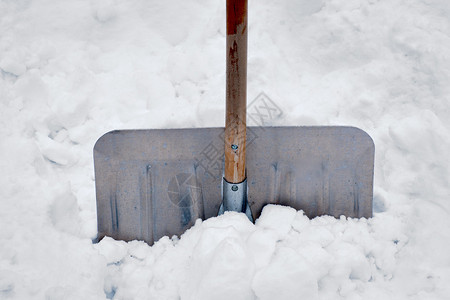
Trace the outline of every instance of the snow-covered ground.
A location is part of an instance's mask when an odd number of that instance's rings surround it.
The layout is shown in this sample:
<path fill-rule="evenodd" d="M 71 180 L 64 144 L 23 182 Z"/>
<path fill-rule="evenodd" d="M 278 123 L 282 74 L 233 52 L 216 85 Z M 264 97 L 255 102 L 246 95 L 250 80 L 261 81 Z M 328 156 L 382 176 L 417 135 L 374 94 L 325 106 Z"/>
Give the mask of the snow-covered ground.
<path fill-rule="evenodd" d="M 0 0 L 0 299 L 400 299 L 450 299 L 450 13 L 450 1 L 440 0 L 249 0 L 249 101 L 263 91 L 285 112 L 276 125 L 352 125 L 362 128 L 373 137 L 376 147 L 374 216 L 371 220 L 322 217 L 311 220 L 290 208 L 269 205 L 254 226 L 243 215 L 231 213 L 196 224 L 179 239 L 164 237 L 152 247 L 137 241 L 127 243 L 106 238 L 97 245 L 90 241 L 96 236 L 96 213 L 92 150 L 95 140 L 111 129 L 140 128 L 207 127 L 224 126 L 225 46 L 225 1 L 207 0 L 70 0 Z"/>

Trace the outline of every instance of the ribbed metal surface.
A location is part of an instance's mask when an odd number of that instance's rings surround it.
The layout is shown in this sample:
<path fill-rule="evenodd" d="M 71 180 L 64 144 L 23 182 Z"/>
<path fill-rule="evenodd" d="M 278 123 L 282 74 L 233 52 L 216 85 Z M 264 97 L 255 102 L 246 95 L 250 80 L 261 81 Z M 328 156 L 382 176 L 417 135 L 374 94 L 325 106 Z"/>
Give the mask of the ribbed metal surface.
<path fill-rule="evenodd" d="M 197 218 L 205 219 L 217 215 L 222 199 L 223 153 L 223 128 L 127 130 L 109 132 L 99 139 L 94 148 L 99 239 L 105 235 L 124 240 L 144 240 L 150 244 L 166 235 L 179 235 L 192 226 Z M 285 205 L 304 210 L 309 217 L 324 215 L 356 217 L 372 217 L 374 146 L 372 139 L 362 130 L 352 127 L 249 127 L 247 131 L 247 165 L 248 201 L 255 219 L 259 216 L 264 205 L 274 203 Z"/>

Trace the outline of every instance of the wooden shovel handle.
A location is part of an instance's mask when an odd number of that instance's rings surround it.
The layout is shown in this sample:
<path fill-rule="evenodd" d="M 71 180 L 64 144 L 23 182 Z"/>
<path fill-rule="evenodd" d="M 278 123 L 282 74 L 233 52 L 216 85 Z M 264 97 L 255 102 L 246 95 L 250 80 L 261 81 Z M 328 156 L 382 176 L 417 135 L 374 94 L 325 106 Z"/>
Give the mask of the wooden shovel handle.
<path fill-rule="evenodd" d="M 227 181 L 231 183 L 239 183 L 245 180 L 246 176 L 245 171 L 246 131 L 246 96 L 247 62 L 247 21 L 248 15 L 247 10 L 248 4 L 247 0 L 227 0 L 227 39 L 226 43 L 227 51 L 226 80 L 226 116 L 225 135 L 224 139 L 225 143 L 225 169 L 224 176 Z"/>

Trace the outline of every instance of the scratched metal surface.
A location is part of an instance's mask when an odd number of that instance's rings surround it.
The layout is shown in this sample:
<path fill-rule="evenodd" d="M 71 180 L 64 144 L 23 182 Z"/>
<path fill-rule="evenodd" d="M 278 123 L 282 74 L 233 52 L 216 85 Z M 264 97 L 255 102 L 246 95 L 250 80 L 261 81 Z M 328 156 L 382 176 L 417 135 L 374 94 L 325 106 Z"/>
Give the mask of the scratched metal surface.
<path fill-rule="evenodd" d="M 197 218 L 205 219 L 216 215 L 222 200 L 223 148 L 223 128 L 189 129 L 125 130 L 109 132 L 99 139 L 94 148 L 98 227 L 98 239 L 107 236 L 127 241 L 136 239 L 145 241 L 151 244 L 164 236 L 179 235 L 192 226 Z M 356 217 L 372 217 L 374 147 L 373 140 L 363 131 L 353 127 L 249 127 L 247 134 L 247 163 L 248 199 L 255 219 L 259 216 L 264 205 L 274 203 L 291 206 L 306 213 L 310 217 L 324 215 Z"/>

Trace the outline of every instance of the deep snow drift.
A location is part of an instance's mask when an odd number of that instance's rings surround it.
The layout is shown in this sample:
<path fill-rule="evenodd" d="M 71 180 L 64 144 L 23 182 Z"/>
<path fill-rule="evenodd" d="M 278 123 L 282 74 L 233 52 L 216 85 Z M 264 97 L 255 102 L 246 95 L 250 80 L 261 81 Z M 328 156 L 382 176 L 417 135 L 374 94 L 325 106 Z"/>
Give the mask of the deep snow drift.
<path fill-rule="evenodd" d="M 210 0 L 125 1 L 119 0 L 75 0 L 71 1 L 39 0 L 2 0 L 0 4 L 0 183 L 0 299 L 388 299 L 448 299 L 450 295 L 450 161 L 447 156 L 450 145 L 450 3 L 444 0 L 329 0 L 249 1 L 249 102 L 263 91 L 280 107 L 284 114 L 271 125 L 352 125 L 362 128 L 373 137 L 376 147 L 374 217 L 369 220 L 337 219 L 325 216 L 311 220 L 290 208 L 268 206 L 254 226 L 242 215 L 232 213 L 198 223 L 180 238 L 163 238 L 152 247 L 140 242 L 125 243 L 106 238 L 97 245 L 90 241 L 96 236 L 96 216 L 92 148 L 97 138 L 111 129 L 140 128 L 209 127 L 224 125 L 225 50 L 225 2 Z"/>

